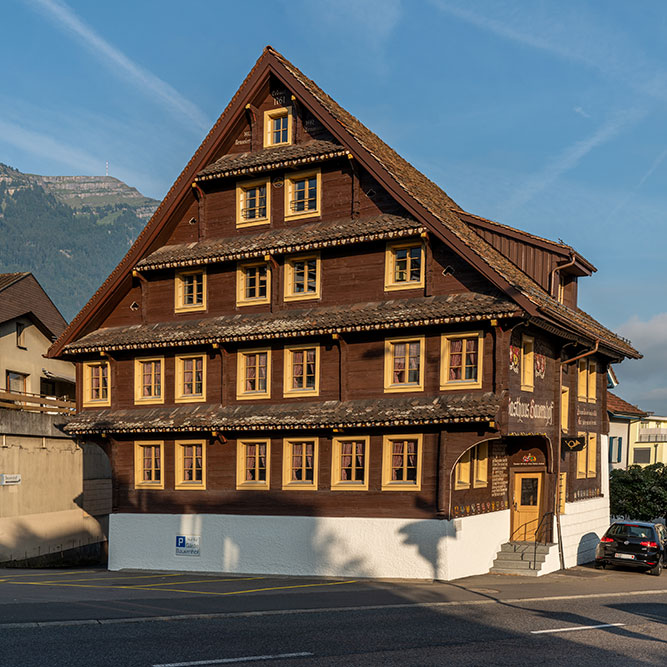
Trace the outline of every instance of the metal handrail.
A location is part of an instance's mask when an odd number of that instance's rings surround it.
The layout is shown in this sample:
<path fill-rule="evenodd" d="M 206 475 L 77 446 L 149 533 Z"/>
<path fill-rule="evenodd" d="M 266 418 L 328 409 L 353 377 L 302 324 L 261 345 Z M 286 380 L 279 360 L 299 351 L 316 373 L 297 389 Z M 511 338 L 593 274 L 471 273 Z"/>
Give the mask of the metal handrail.
<path fill-rule="evenodd" d="M 533 567 L 535 568 L 536 564 L 536 560 L 537 548 L 538 543 L 541 543 L 538 538 L 540 529 L 545 519 L 550 516 L 555 517 L 555 513 L 552 511 L 543 514 L 539 522 L 535 532 L 534 552 L 533 561 Z M 546 544 L 546 537 L 543 543 Z"/>

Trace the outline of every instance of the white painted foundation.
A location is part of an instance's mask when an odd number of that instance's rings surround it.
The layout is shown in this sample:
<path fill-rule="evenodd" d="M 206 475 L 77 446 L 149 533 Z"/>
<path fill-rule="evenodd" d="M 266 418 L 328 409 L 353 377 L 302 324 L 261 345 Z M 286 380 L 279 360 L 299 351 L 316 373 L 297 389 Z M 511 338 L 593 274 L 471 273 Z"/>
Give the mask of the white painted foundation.
<path fill-rule="evenodd" d="M 509 511 L 498 512 L 448 521 L 432 520 L 223 515 L 112 514 L 110 518 L 109 569 L 149 569 L 232 573 L 237 574 L 267 574 L 426 579 L 448 580 L 488 572 L 498 550 L 509 534 Z M 200 556 L 175 556 L 177 535 L 200 536 Z"/>

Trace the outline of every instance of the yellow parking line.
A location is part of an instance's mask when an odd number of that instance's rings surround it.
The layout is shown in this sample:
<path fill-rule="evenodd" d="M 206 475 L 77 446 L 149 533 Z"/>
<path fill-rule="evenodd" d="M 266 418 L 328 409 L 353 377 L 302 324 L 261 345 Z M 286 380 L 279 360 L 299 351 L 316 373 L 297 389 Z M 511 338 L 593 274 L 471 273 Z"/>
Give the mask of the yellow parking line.
<path fill-rule="evenodd" d="M 71 575 L 86 574 L 92 571 L 87 570 L 82 571 L 72 571 L 57 573 L 59 572 L 37 573 L 27 573 L 7 575 L 3 575 L 4 579 L 2 580 L 8 581 L 14 578 L 19 577 L 29 577 L 52 576 L 67 576 Z"/>
<path fill-rule="evenodd" d="M 205 595 L 226 596 L 280 590 L 341 585 L 354 583 L 358 580 L 347 580 L 349 581 L 332 582 L 286 586 L 270 587 L 238 591 L 218 592 L 189 590 L 183 589 L 159 589 L 160 591 L 175 592 L 198 595 Z M 155 591 L 155 589 L 146 587 L 136 586 L 109 586 L 78 584 L 63 583 L 59 585 L 63 587 L 102 588 L 117 590 L 123 589 L 142 591 Z M 49 584 L 42 582 L 22 582 L 13 582 L 18 585 L 35 585 L 40 586 Z"/>
<path fill-rule="evenodd" d="M 233 577 L 235 578 L 215 579 L 210 579 L 190 581 L 182 581 L 176 582 L 179 585 L 186 585 L 202 583 L 224 582 L 235 581 L 240 581 L 255 580 L 266 579 L 266 577 Z M 148 589 L 148 587 L 153 588 L 159 586 L 172 585 L 174 582 L 166 582 L 164 583 L 145 584 L 144 586 L 139 585 L 137 588 Z"/>
<path fill-rule="evenodd" d="M 143 575 L 110 576 L 104 577 L 92 577 L 80 579 L 73 579 L 67 581 L 69 582 L 83 582 L 92 581 L 127 580 L 153 578 L 161 578 L 183 576 L 182 572 L 174 574 L 165 574 Z M 50 581 L 40 582 L 41 583 L 60 583 L 59 579 Z"/>

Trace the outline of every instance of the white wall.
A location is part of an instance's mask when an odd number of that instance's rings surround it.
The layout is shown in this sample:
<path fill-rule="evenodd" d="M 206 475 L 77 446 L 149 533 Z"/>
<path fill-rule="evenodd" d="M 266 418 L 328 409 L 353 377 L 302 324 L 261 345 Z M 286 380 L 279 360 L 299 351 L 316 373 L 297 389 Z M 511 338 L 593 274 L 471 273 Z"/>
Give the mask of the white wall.
<path fill-rule="evenodd" d="M 398 519 L 214 515 L 114 514 L 110 516 L 109 569 L 116 570 L 125 568 L 220 572 L 244 574 L 270 574 L 428 579 L 449 579 L 488 572 L 497 552 L 509 533 L 509 510 L 451 521 Z M 201 536 L 200 556 L 175 556 L 176 535 Z"/>

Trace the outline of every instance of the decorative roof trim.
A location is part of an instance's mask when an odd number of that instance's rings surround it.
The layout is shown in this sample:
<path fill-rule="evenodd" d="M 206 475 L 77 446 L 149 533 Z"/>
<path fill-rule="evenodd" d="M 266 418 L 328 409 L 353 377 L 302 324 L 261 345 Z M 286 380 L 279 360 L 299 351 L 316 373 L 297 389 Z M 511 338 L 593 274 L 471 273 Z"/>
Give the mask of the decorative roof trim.
<path fill-rule="evenodd" d="M 317 328 L 292 329 L 287 331 L 227 336 L 200 336 L 179 340 L 109 345 L 76 346 L 72 344 L 64 348 L 62 354 L 67 355 L 95 352 L 110 352 L 128 350 L 139 350 L 200 345 L 219 344 L 260 340 L 268 340 L 281 339 L 305 336 L 315 336 L 385 330 L 421 326 L 429 326 L 445 324 L 479 322 L 492 320 L 509 319 L 521 316 L 523 311 L 518 310 L 510 313 L 488 313 L 476 315 L 418 318 L 372 324 L 336 326 Z"/>
<path fill-rule="evenodd" d="M 251 259 L 271 254 L 281 255 L 346 245 L 407 237 L 425 232 L 427 228 L 415 221 L 415 226 L 401 230 L 391 230 L 380 232 L 344 236 L 339 238 L 280 246 L 276 245 L 267 245 L 262 248 L 243 252 L 219 253 L 206 257 L 157 262 L 143 261 L 136 265 L 137 270 L 146 271 L 192 266 L 206 265 L 221 262 Z"/>
<path fill-rule="evenodd" d="M 322 162 L 327 160 L 352 155 L 349 150 L 343 148 L 337 151 L 329 151 L 315 155 L 288 159 L 283 159 L 276 161 L 268 161 L 264 164 L 224 170 L 209 174 L 197 175 L 194 182 L 200 182 L 237 176 L 247 175 L 267 171 L 291 167 L 311 163 Z"/>

